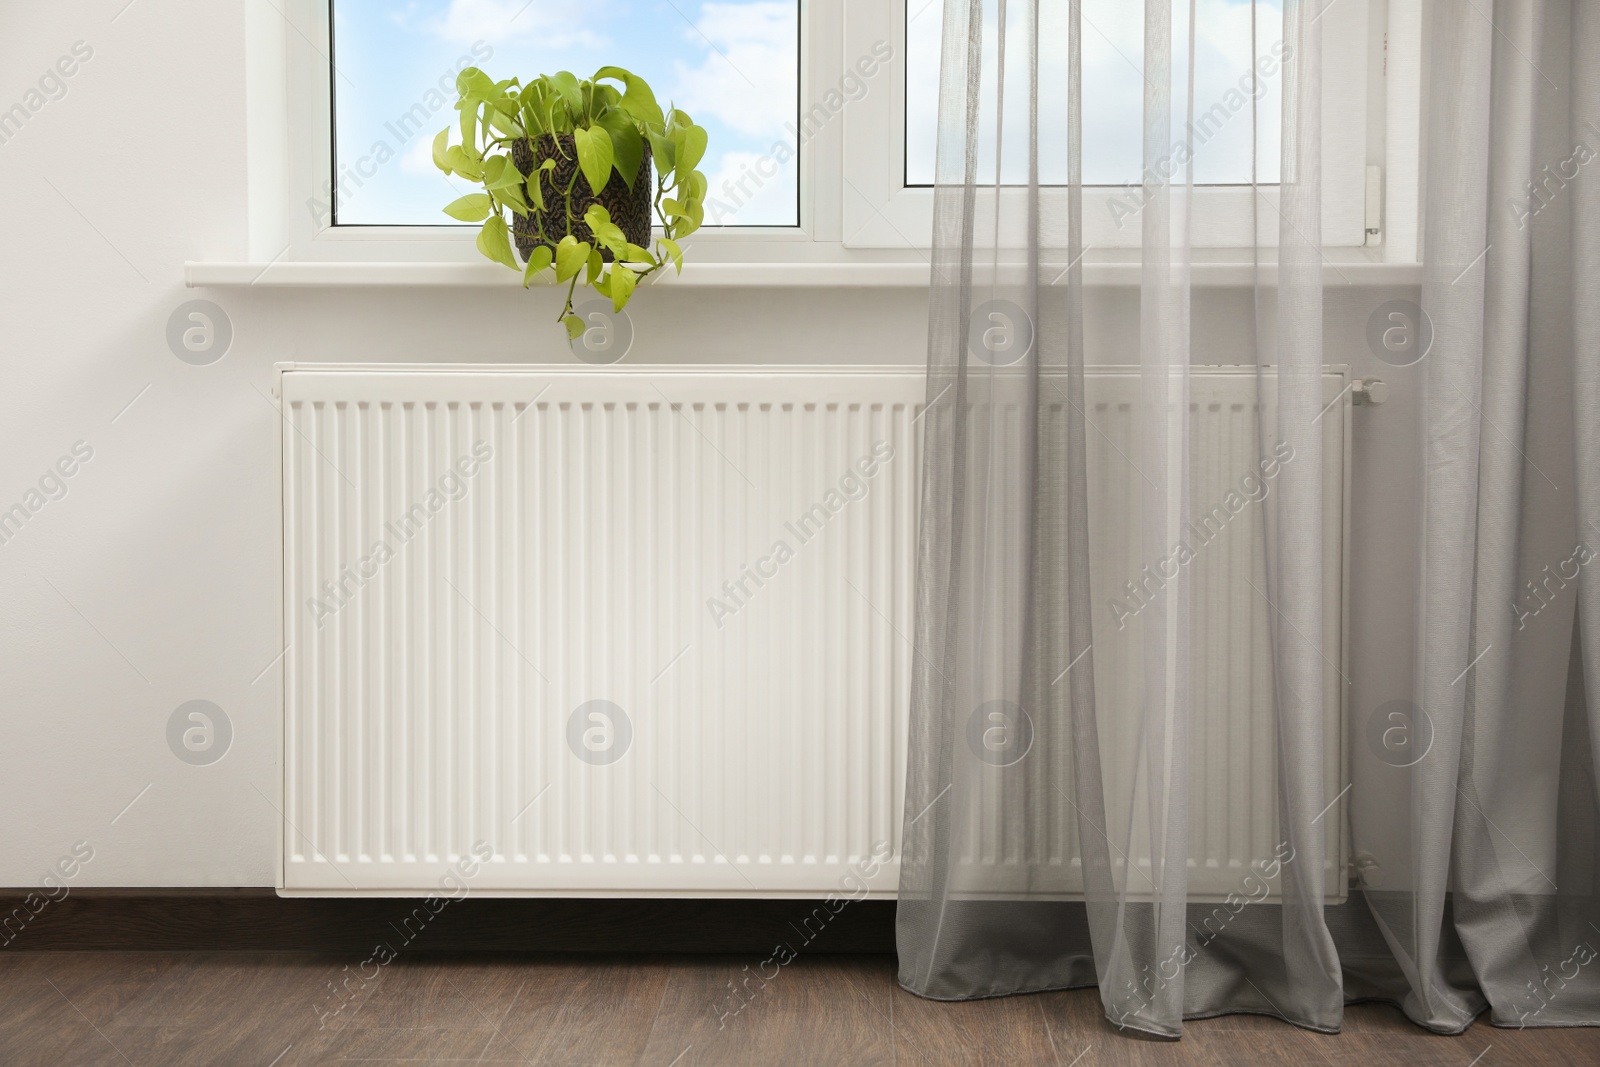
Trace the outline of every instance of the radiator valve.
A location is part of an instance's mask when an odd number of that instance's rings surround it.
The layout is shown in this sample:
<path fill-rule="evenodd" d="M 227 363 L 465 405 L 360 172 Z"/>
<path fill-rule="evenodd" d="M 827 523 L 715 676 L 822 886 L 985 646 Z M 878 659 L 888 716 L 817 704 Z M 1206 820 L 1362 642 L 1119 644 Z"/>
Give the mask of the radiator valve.
<path fill-rule="evenodd" d="M 1382 869 L 1376 857 L 1367 852 L 1357 852 L 1348 863 L 1352 885 L 1363 888 L 1372 888 L 1382 883 Z"/>
<path fill-rule="evenodd" d="M 1377 379 L 1358 379 L 1352 381 L 1352 402 L 1356 405 L 1381 405 L 1389 398 L 1389 387 L 1384 381 Z"/>

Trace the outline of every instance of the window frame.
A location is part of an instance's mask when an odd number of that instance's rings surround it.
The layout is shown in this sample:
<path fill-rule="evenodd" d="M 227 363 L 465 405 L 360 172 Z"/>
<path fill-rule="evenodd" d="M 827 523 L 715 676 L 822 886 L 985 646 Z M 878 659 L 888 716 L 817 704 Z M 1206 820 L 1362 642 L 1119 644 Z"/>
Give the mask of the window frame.
<path fill-rule="evenodd" d="M 1366 245 L 1365 173 L 1368 162 L 1369 0 L 1340 0 L 1324 10 L 1322 136 L 1323 248 L 1354 248 Z M 897 49 L 890 93 L 865 97 L 847 125 L 844 174 L 852 187 L 845 199 L 845 245 L 852 248 L 907 248 L 908 235 L 931 233 L 934 191 L 929 186 L 908 186 L 905 181 L 906 74 L 903 45 Z M 1198 185 L 1194 186 L 1191 243 L 1196 250 L 1277 246 L 1279 186 L 1265 184 L 1255 187 L 1244 185 Z M 1129 195 L 1125 187 L 1084 186 L 1083 191 L 1084 244 L 1093 250 L 1139 249 L 1142 237 L 1138 225 L 1116 225 L 1111 203 Z M 845 41 L 846 55 L 858 54 L 865 42 L 888 34 L 901 43 L 906 40 L 906 0 L 886 4 L 852 3 Z M 1055 186 L 1040 190 L 1048 212 L 1065 218 L 1067 190 Z M 1005 246 L 1021 246 L 1023 235 L 1000 235 Z M 1257 189 L 1268 211 L 1254 204 Z"/>
<path fill-rule="evenodd" d="M 334 224 L 328 190 L 334 171 L 334 137 L 331 0 L 284 0 L 286 74 L 289 202 L 285 209 L 284 258 L 292 262 L 390 262 L 473 263 L 482 259 L 475 247 L 476 227 L 445 225 Z M 798 226 L 705 227 L 685 242 L 699 260 L 736 261 L 743 256 L 726 254 L 739 249 L 764 262 L 790 260 L 794 246 L 828 239 L 818 217 L 819 163 L 837 155 L 837 146 L 807 142 L 800 154 Z M 806 101 L 809 87 L 831 73 L 825 52 L 815 44 L 830 9 L 838 10 L 844 0 L 799 0 L 800 101 Z M 319 219 L 317 207 L 329 206 Z"/>
<path fill-rule="evenodd" d="M 932 189 L 904 186 L 904 0 L 800 0 L 800 109 L 803 113 L 841 82 L 847 66 L 883 40 L 893 48 L 861 98 L 849 102 L 801 145 L 799 226 L 705 228 L 691 238 L 692 257 L 706 284 L 839 284 L 914 284 L 926 275 L 932 220 Z M 269 279 L 329 278 L 329 267 L 347 264 L 388 268 L 399 281 L 403 267 L 438 267 L 464 284 L 487 281 L 491 268 L 476 251 L 472 226 L 331 225 L 331 215 L 317 221 L 311 209 L 332 172 L 331 11 L 329 0 L 246 0 L 250 179 L 250 264 L 281 268 Z M 1361 255 L 1369 132 L 1364 108 L 1324 92 L 1324 245 L 1342 262 L 1415 261 L 1415 250 Z M 1327 9 L 1324 22 L 1327 85 L 1336 85 L 1340 70 L 1363 99 L 1386 84 L 1366 76 L 1373 62 L 1393 62 L 1393 40 L 1385 57 L 1370 56 L 1368 19 L 1375 8 L 1392 23 L 1421 0 L 1363 0 L 1341 0 Z M 1197 219 L 1224 220 L 1198 226 L 1192 241 L 1198 263 L 1210 249 L 1225 263 L 1231 250 L 1248 247 L 1249 187 L 1196 187 Z M 1101 205 L 1123 189 L 1085 188 L 1087 264 L 1122 262 L 1139 244 L 1138 227 L 1109 228 L 1110 211 Z M 192 284 L 235 282 L 232 274 L 202 266 L 190 274 Z M 1269 212 L 1260 240 L 1276 241 L 1276 217 Z M 1391 214 L 1409 205 L 1391 189 L 1386 204 Z M 420 270 L 409 275 L 427 285 L 445 274 Z M 770 266 L 743 279 L 736 268 L 744 264 Z M 1262 187 L 1264 200 L 1276 204 L 1276 187 Z"/>

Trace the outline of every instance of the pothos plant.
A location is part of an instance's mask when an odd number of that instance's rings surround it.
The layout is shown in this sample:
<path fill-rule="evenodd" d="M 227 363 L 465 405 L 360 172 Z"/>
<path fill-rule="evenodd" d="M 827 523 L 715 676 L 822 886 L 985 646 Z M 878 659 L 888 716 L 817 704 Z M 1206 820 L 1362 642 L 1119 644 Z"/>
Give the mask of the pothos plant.
<path fill-rule="evenodd" d="M 680 242 L 701 225 L 708 182 L 696 167 L 707 149 L 707 132 L 673 106 L 663 112 L 646 80 L 621 68 L 607 65 L 584 81 L 565 71 L 537 77 L 523 86 L 516 78 L 497 82 L 477 68 L 465 68 L 457 78 L 460 144 L 452 144 L 449 126 L 433 140 L 433 160 L 442 171 L 481 185 L 484 190 L 463 196 L 442 209 L 453 219 L 482 223 L 476 246 L 485 257 L 522 272 L 525 287 L 540 279 L 568 285 L 561 320 L 574 339 L 585 328 L 571 301 L 580 281 L 610 299 L 616 312 L 625 306 L 640 281 L 671 262 L 681 274 L 683 254 Z M 652 210 L 660 228 L 652 246 Z"/>

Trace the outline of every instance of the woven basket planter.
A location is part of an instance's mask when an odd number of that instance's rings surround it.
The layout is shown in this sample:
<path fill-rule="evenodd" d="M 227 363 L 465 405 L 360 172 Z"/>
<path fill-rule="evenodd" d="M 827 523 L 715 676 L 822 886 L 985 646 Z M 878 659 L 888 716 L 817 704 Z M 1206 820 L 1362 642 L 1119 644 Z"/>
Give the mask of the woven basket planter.
<path fill-rule="evenodd" d="M 574 138 L 569 134 L 559 135 L 561 152 L 557 151 L 556 138 L 545 133 L 535 141 L 521 140 L 512 145 L 512 160 L 524 176 L 531 175 L 546 159 L 555 158 L 555 168 L 538 173 L 546 212 L 531 211 L 527 218 L 513 214 L 513 235 L 524 260 L 540 242 L 539 231 L 552 247 L 568 234 L 568 220 L 562 191 L 574 180 L 571 203 L 572 226 L 570 232 L 578 241 L 593 243 L 593 234 L 581 218 L 591 204 L 598 203 L 608 211 L 613 222 L 620 227 L 629 242 L 642 247 L 649 247 L 652 216 L 652 169 L 650 144 L 646 140 L 639 170 L 631 190 L 614 169 L 597 197 L 578 167 Z M 612 262 L 612 253 L 600 247 L 602 260 Z M 531 206 L 534 197 L 526 197 Z"/>

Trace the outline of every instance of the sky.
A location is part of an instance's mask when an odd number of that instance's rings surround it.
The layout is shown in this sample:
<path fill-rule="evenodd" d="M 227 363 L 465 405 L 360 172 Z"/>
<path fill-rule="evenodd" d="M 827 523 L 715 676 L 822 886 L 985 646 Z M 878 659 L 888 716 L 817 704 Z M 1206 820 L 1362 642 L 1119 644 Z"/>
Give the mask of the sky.
<path fill-rule="evenodd" d="M 751 168 L 765 157 L 786 158 L 798 105 L 798 0 L 351 0 L 334 0 L 336 142 L 341 174 L 337 219 L 340 224 L 453 225 L 440 209 L 472 187 L 436 171 L 430 155 L 432 136 L 455 121 L 454 92 L 440 93 L 463 64 L 479 66 L 497 80 L 569 70 L 584 78 L 605 64 L 620 65 L 649 79 L 660 101 L 680 106 L 708 131 L 709 150 L 700 168 L 709 179 L 708 225 L 797 225 L 798 153 L 767 179 L 751 181 Z M 1138 180 L 1142 165 L 1143 54 L 1142 5 L 1124 0 L 1084 0 L 1084 181 L 1114 186 Z M 1251 70 L 1251 10 L 1256 12 L 1256 55 L 1281 39 L 1281 0 L 1197 0 L 1195 95 L 1197 113 L 1243 99 L 1228 90 Z M 933 182 L 942 0 L 908 0 L 906 173 L 910 185 Z M 1277 77 L 1267 79 L 1254 125 L 1249 105 L 1232 111 L 1196 153 L 1195 182 L 1249 182 L 1253 125 L 1260 182 L 1277 181 L 1279 94 Z M 1065 180 L 1065 63 L 1065 4 L 1046 4 L 1041 19 L 1040 162 L 1044 182 Z M 1025 67 L 1013 60 L 1008 71 L 1001 171 L 1007 180 L 1026 179 Z M 1186 79 L 1187 2 L 1174 0 L 1175 87 Z M 990 122 L 979 138 L 983 158 L 993 159 L 995 132 Z M 1174 115 L 1173 142 L 1183 139 L 1181 103 Z M 984 114 L 993 115 L 995 85 L 989 78 Z M 993 70 L 994 34 L 990 27 L 985 70 Z M 1013 27 L 1008 55 L 1023 54 Z"/>

